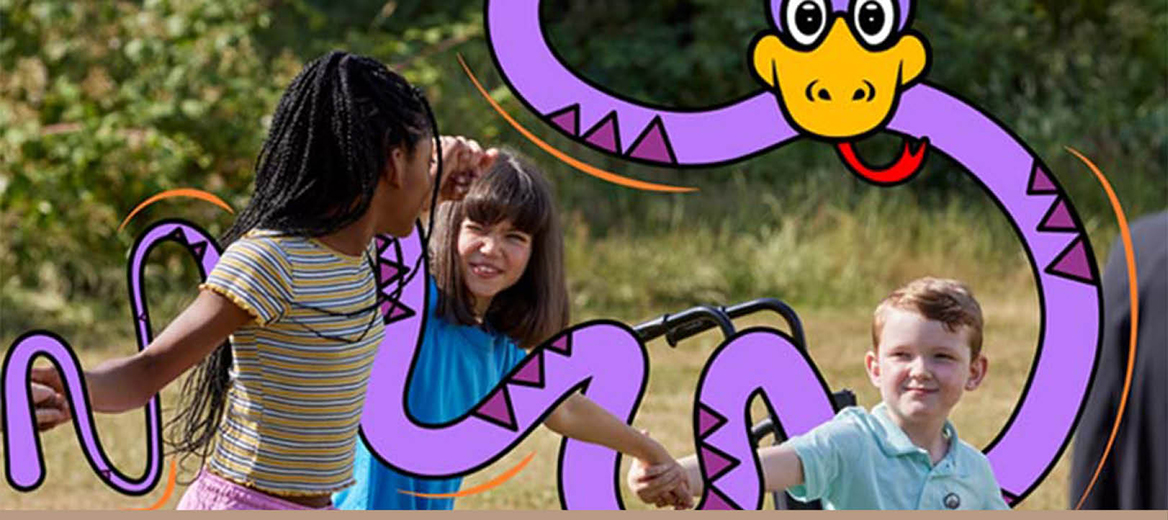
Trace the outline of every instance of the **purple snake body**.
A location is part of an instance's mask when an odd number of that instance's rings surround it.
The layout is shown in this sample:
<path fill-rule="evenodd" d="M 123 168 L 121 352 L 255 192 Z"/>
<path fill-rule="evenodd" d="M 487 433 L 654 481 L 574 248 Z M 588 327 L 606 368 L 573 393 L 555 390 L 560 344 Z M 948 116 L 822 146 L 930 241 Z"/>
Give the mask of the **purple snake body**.
<path fill-rule="evenodd" d="M 1068 443 L 1086 395 L 1098 351 L 1101 309 L 1098 272 L 1089 242 L 1072 204 L 1041 161 L 1007 128 L 971 104 L 935 86 L 922 82 L 905 89 L 885 130 L 930 141 L 933 147 L 958 162 L 1000 207 L 1021 240 L 1036 279 L 1041 310 L 1040 336 L 1029 380 L 1007 424 L 985 450 L 1008 501 L 1016 503 L 1032 491 L 1053 466 Z M 569 67 L 548 44 L 538 0 L 488 0 L 485 15 L 492 52 L 505 81 L 524 104 L 551 127 L 590 147 L 631 161 L 678 167 L 710 166 L 743 160 L 805 136 L 791 127 L 773 93 L 766 90 L 740 100 L 703 110 L 673 110 L 630 100 L 587 81 Z M 792 422 L 785 432 L 791 436 L 805 431 L 806 417 L 816 417 L 816 425 L 832 415 L 827 397 L 810 399 L 811 379 L 800 365 L 813 363 L 792 358 L 783 364 L 722 361 L 736 349 L 756 349 L 758 343 L 773 343 L 780 352 L 788 347 L 780 339 L 746 335 L 729 342 L 712 357 L 700 383 L 695 413 L 714 413 L 732 420 L 741 417 L 742 391 L 729 391 L 752 380 L 765 389 L 767 379 L 800 380 L 806 391 L 764 392 L 782 423 Z M 698 441 L 699 454 L 708 447 L 722 470 L 716 492 L 703 500 L 706 506 L 757 507 L 762 493 L 757 481 L 738 476 L 753 458 L 745 441 L 747 424 L 734 424 Z M 848 1 L 831 1 L 833 12 L 846 12 Z M 899 0 L 901 13 L 912 13 L 913 1 Z M 734 468 L 727 470 L 723 459 L 734 460 Z M 776 13 L 783 2 L 775 0 L 770 5 Z M 901 17 L 901 29 L 911 16 Z M 735 396 L 728 403 L 723 393 Z"/>
<path fill-rule="evenodd" d="M 99 440 L 85 389 L 80 363 L 69 344 L 57 335 L 47 331 L 33 331 L 18 338 L 6 353 L 0 373 L 4 391 L 0 416 L 3 421 L 6 478 L 10 486 L 21 491 L 32 491 L 41 485 L 45 477 L 43 454 L 35 428 L 28 382 L 28 373 L 35 359 L 42 356 L 46 357 L 56 366 L 66 388 L 73 418 L 73 425 L 83 451 L 92 469 L 111 487 L 127 495 L 143 495 L 153 490 L 161 476 L 162 465 L 161 418 L 158 395 L 152 398 L 145 408 L 146 422 L 147 463 L 144 473 L 139 479 L 127 476 L 112 465 Z M 177 220 L 168 220 L 154 224 L 139 237 L 131 251 L 128 273 L 131 307 L 138 350 L 145 349 L 153 339 L 144 292 L 143 279 L 147 256 L 156 246 L 166 241 L 174 241 L 185 247 L 196 260 L 201 276 L 205 277 L 219 260 L 220 252 L 215 240 L 195 225 Z"/>
<path fill-rule="evenodd" d="M 1041 310 L 1040 335 L 1029 380 L 1005 427 L 985 449 L 1007 501 L 1016 504 L 1039 485 L 1067 445 L 1087 393 L 1098 350 L 1101 310 L 1097 267 L 1082 224 L 1068 198 L 1038 158 L 1010 131 L 973 105 L 935 86 L 920 82 L 904 90 L 884 130 L 916 138 L 928 138 L 934 148 L 960 164 L 1003 211 L 1023 245 L 1035 277 Z M 362 437 L 382 462 L 408 474 L 439 477 L 468 474 L 493 463 L 524 439 L 571 391 L 579 390 L 617 416 L 631 422 L 644 392 L 648 373 L 647 351 L 627 326 L 603 320 L 574 326 L 537 349 L 468 414 L 442 425 L 421 424 L 407 412 L 405 393 L 425 322 L 425 273 L 404 286 L 400 299 L 385 306 L 386 336 L 372 370 L 362 425 Z M 524 104 L 552 127 L 584 144 L 631 161 L 680 167 L 707 166 L 740 161 L 805 136 L 790 125 L 773 92 L 766 91 L 707 110 L 676 110 L 643 104 L 603 90 L 571 70 L 548 45 L 540 15 L 540 0 L 487 0 L 485 18 L 491 51 L 505 80 Z M 696 389 L 693 416 L 696 449 L 707 486 L 700 506 L 713 509 L 762 507 L 763 488 L 760 468 L 748 438 L 748 403 L 760 395 L 787 436 L 803 433 L 833 417 L 830 392 L 811 358 L 776 330 L 751 329 L 726 340 L 708 360 Z M 3 409 L 6 475 L 11 486 L 26 492 L 36 488 L 45 479 L 26 380 L 32 359 L 43 354 L 58 364 L 68 386 L 76 431 L 91 465 L 112 488 L 128 494 L 143 494 L 155 487 L 161 471 L 159 399 L 154 398 L 146 409 L 148 470 L 139 480 L 125 476 L 111 466 L 98 441 L 85 398 L 79 365 L 68 345 L 50 332 L 24 334 L 9 350 L 3 364 Z M 561 449 L 558 474 L 561 505 L 569 509 L 621 509 L 619 455 L 612 450 L 567 439 Z M 135 245 L 129 269 L 135 330 L 141 350 L 151 339 L 140 279 L 147 252 L 161 240 L 176 240 L 190 248 L 205 275 L 218 259 L 218 248 L 206 234 L 189 223 L 164 222 L 150 228 Z M 416 235 L 404 240 L 380 239 L 379 273 L 385 293 L 423 251 Z M 902 29 L 909 22 L 913 1 L 897 0 Z M 847 10 L 849 1 L 827 2 L 836 11 Z"/>

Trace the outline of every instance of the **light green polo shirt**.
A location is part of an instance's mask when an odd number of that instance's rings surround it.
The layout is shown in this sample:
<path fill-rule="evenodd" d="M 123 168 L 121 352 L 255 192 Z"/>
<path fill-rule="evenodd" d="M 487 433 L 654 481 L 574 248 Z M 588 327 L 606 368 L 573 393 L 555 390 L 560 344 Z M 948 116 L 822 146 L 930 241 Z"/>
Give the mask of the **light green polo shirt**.
<path fill-rule="evenodd" d="M 823 500 L 825 509 L 863 509 L 880 510 L 929 509 L 1008 509 L 987 458 L 978 450 L 958 438 L 955 428 L 947 420 L 943 429 L 950 442 L 948 451 L 942 460 L 934 466 L 927 451 L 913 444 L 904 432 L 891 421 L 883 402 L 869 413 L 860 407 L 850 407 L 840 411 L 834 419 L 786 442 L 798 454 L 803 466 L 804 484 L 788 488 L 788 494 L 801 501 Z"/>

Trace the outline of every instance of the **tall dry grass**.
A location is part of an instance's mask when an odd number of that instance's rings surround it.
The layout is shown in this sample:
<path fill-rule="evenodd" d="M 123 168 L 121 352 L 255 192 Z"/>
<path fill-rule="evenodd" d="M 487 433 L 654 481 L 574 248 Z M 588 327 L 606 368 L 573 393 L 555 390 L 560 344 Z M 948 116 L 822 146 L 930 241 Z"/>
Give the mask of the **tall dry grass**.
<path fill-rule="evenodd" d="M 859 190 L 849 204 L 833 203 L 796 191 L 782 197 L 761 193 L 739 198 L 746 207 L 726 207 L 722 219 L 713 219 L 706 209 L 686 207 L 686 198 L 664 205 L 649 226 L 613 226 L 604 233 L 593 232 L 581 218 L 567 218 L 566 256 L 575 322 L 604 316 L 632 323 L 701 303 L 727 304 L 765 296 L 782 298 L 795 308 L 804 320 L 813 358 L 832 388 L 853 388 L 863 406 L 873 406 L 879 397 L 863 377 L 861 358 L 867 346 L 871 309 L 884 294 L 910 279 L 926 275 L 960 278 L 973 286 L 987 314 L 986 349 L 991 369 L 984 388 L 967 395 L 952 417 L 962 438 L 982 447 L 997 434 L 1016 402 L 1029 370 L 1037 338 L 1038 304 L 1030 267 L 1005 217 L 973 203 L 921 201 L 908 191 Z M 700 370 L 720 338 L 709 332 L 670 350 L 661 340 L 649 345 L 652 367 L 648 390 L 634 425 L 649 430 L 678 456 L 693 452 L 693 436 L 689 429 L 693 390 Z M 20 322 L 6 318 L 0 340 L 8 346 L 23 324 L 41 319 L 76 345 L 85 367 L 134 350 L 126 309 L 120 302 L 68 302 L 50 296 L 6 293 L 6 310 L 20 305 Z M 23 494 L 0 488 L 0 509 L 33 509 L 142 507 L 160 499 L 161 490 L 140 498 L 126 498 L 104 487 L 86 464 L 71 430 L 62 428 L 43 436 L 49 479 L 38 492 Z M 466 486 L 482 483 L 535 451 L 536 457 L 524 471 L 501 488 L 458 500 L 458 508 L 557 508 L 555 468 L 559 439 L 542 428 L 493 466 L 467 479 Z M 192 295 L 195 282 L 191 263 L 177 250 L 162 254 L 147 273 L 152 315 L 158 331 Z M 100 435 L 114 463 L 129 475 L 142 471 L 144 458 L 143 421 L 139 412 L 97 419 Z M 1066 506 L 1068 464 L 1065 457 L 1022 508 L 1058 509 Z M 1110 240 L 1110 232 L 1093 219 L 1087 223 L 1097 245 Z M 767 318 L 751 318 L 739 325 L 776 324 Z M 163 394 L 165 403 L 175 402 L 175 384 Z M 175 506 L 181 486 L 165 507 Z M 629 507 L 639 507 L 626 491 Z"/>

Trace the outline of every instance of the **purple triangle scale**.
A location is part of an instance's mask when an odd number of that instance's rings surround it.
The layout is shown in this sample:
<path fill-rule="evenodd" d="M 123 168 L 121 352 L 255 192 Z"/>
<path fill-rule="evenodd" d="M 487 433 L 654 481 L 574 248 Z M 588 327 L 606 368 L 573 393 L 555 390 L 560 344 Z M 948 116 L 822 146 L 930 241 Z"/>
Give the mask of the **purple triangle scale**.
<path fill-rule="evenodd" d="M 205 252 L 208 244 L 204 241 L 196 243 L 190 245 L 191 250 L 194 255 L 201 260 Z"/>
<path fill-rule="evenodd" d="M 537 352 L 528 359 L 509 381 L 512 383 L 540 388 L 544 386 L 543 352 Z"/>
<path fill-rule="evenodd" d="M 571 356 L 571 338 L 570 340 L 571 333 L 565 334 L 558 338 L 547 346 L 547 350 L 556 352 L 565 356 Z"/>
<path fill-rule="evenodd" d="M 1081 237 L 1075 240 L 1063 251 L 1055 259 L 1045 270 L 1046 273 L 1093 285 L 1095 280 L 1090 267 L 1084 243 Z"/>
<path fill-rule="evenodd" d="M 167 237 L 178 241 L 179 242 L 184 244 L 188 243 L 186 236 L 181 228 L 176 228 L 175 230 L 167 235 Z"/>
<path fill-rule="evenodd" d="M 1035 163 L 1031 176 L 1027 193 L 1031 195 L 1040 194 L 1058 194 L 1058 187 L 1052 182 L 1049 176 L 1038 163 Z"/>
<path fill-rule="evenodd" d="M 381 312 L 384 318 L 384 324 L 388 325 L 389 324 L 413 316 L 414 314 L 413 310 L 399 303 L 396 306 L 391 302 L 386 301 L 381 306 Z"/>
<path fill-rule="evenodd" d="M 677 163 L 660 117 L 657 116 L 650 124 L 642 134 L 634 143 L 631 148 L 630 157 L 664 163 Z"/>
<path fill-rule="evenodd" d="M 570 135 L 575 136 L 579 136 L 579 104 L 574 104 L 558 111 L 550 113 L 546 116 L 549 122 Z"/>
<path fill-rule="evenodd" d="M 384 251 L 388 248 L 390 244 L 390 240 L 380 235 L 375 237 L 376 245 L 376 250 L 379 254 Z"/>
<path fill-rule="evenodd" d="M 590 144 L 599 148 L 615 153 L 619 153 L 620 148 L 619 125 L 616 116 L 616 112 L 612 111 L 584 135 L 583 139 Z"/>
<path fill-rule="evenodd" d="M 741 509 L 734 505 L 722 492 L 712 485 L 709 488 L 709 494 L 703 506 L 703 509 L 710 510 L 734 510 Z"/>
<path fill-rule="evenodd" d="M 698 410 L 698 438 L 701 439 L 705 438 L 727 422 L 725 418 L 704 404 L 699 403 Z"/>
<path fill-rule="evenodd" d="M 388 283 L 397 277 L 402 272 L 402 268 L 400 265 L 388 262 L 381 262 L 379 265 L 379 285 L 383 285 Z"/>
<path fill-rule="evenodd" d="M 737 461 L 729 458 L 716 451 L 707 445 L 702 445 L 700 452 L 701 458 L 707 474 L 708 480 L 712 481 L 719 478 L 731 468 L 735 466 Z"/>
<path fill-rule="evenodd" d="M 145 313 L 143 313 L 137 317 L 138 321 L 145 322 L 147 321 L 147 317 Z"/>
<path fill-rule="evenodd" d="M 1078 231 L 1078 230 L 1064 201 L 1060 197 L 1048 212 L 1038 227 L 1038 231 Z"/>
<path fill-rule="evenodd" d="M 512 431 L 518 431 L 507 388 L 505 385 L 500 387 L 481 405 L 472 412 L 472 415 Z"/>

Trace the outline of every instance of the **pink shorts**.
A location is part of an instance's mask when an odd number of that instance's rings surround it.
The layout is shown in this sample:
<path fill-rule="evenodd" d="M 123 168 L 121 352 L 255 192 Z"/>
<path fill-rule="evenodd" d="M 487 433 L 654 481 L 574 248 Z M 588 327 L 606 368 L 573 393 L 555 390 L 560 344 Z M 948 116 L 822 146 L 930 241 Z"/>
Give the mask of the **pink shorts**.
<path fill-rule="evenodd" d="M 204 468 L 200 472 L 196 479 L 187 489 L 178 505 L 176 510 L 312 510 L 313 508 L 272 496 L 225 479 L 209 472 Z M 336 510 L 331 505 L 324 510 Z"/>

